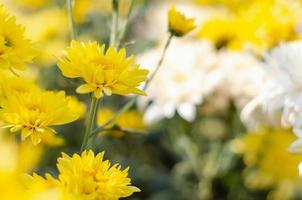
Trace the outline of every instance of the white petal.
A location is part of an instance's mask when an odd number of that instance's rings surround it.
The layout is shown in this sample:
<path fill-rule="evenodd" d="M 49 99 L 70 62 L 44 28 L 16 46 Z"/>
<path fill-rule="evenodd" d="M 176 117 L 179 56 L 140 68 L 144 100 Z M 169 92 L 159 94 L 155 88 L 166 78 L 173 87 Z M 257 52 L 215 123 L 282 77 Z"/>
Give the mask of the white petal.
<path fill-rule="evenodd" d="M 144 116 L 144 121 L 146 124 L 150 124 L 154 123 L 158 121 L 164 117 L 163 110 L 160 108 L 161 107 L 154 104 L 150 105 L 146 110 Z"/>
<path fill-rule="evenodd" d="M 289 150 L 290 152 L 295 153 L 302 153 L 302 139 L 299 139 L 295 141 L 290 145 Z"/>
<path fill-rule="evenodd" d="M 293 127 L 293 131 L 297 137 L 302 138 L 302 129 L 300 128 L 295 127 L 294 129 Z"/>
<path fill-rule="evenodd" d="M 302 176 L 302 162 L 300 162 L 298 166 L 299 171 L 299 175 Z"/>
<path fill-rule="evenodd" d="M 194 105 L 187 103 L 180 105 L 177 110 L 180 116 L 186 120 L 190 122 L 192 122 L 195 118 L 196 113 L 196 109 Z"/>

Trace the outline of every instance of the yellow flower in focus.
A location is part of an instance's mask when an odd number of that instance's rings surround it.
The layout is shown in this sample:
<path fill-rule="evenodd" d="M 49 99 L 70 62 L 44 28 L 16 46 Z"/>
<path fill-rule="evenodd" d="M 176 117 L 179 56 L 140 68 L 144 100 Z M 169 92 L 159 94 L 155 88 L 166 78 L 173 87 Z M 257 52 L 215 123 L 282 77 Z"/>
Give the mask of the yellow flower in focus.
<path fill-rule="evenodd" d="M 44 135 L 50 134 L 54 134 L 56 131 L 48 126 L 54 126 L 66 124 L 76 120 L 79 118 L 79 112 L 72 107 L 70 107 L 70 99 L 66 97 L 64 92 L 58 92 L 35 90 L 37 91 L 33 91 L 25 93 L 14 93 L 7 96 L 4 100 L 2 104 L 2 108 L 0 111 L 0 118 L 4 123 L 3 127 L 10 128 L 10 131 L 13 132 L 21 131 L 21 137 L 23 141 L 30 136 L 32 141 L 35 146 L 40 143 Z"/>
<path fill-rule="evenodd" d="M 130 110 L 123 113 L 118 117 L 116 119 L 113 123 L 105 127 L 106 128 L 111 128 L 115 125 L 119 126 L 122 129 L 132 131 L 144 131 L 146 127 L 145 126 L 142 115 L 140 112 L 134 110 Z M 104 109 L 99 110 L 97 119 L 97 123 L 99 126 L 103 126 L 102 125 L 113 117 L 115 112 L 113 110 L 104 108 Z M 101 133 L 104 134 L 110 134 L 115 137 L 119 137 L 124 136 L 125 133 L 121 130 L 114 130 L 110 131 L 106 131 Z"/>
<path fill-rule="evenodd" d="M 35 174 L 32 176 L 27 175 L 25 178 L 25 182 L 29 192 L 34 194 L 38 191 L 45 191 L 45 188 L 57 190 L 60 195 L 64 194 L 65 198 L 59 198 L 61 199 L 84 200 L 82 199 L 97 200 L 117 200 L 121 198 L 130 196 L 135 192 L 141 191 L 136 187 L 131 185 L 131 180 L 128 176 L 129 167 L 122 171 L 120 165 L 116 164 L 112 166 L 108 160 L 103 160 L 104 153 L 103 152 L 96 155 L 91 151 L 84 151 L 81 155 L 75 154 L 71 157 L 63 153 L 59 159 L 57 165 L 59 172 L 58 180 L 52 177 L 48 174 L 46 174 L 46 178 L 44 178 Z"/>
<path fill-rule="evenodd" d="M 93 200 L 99 200 L 103 199 L 110 200 L 115 200 L 132 195 L 134 192 L 138 192 L 140 191 L 137 187 L 131 186 L 131 180 L 128 176 L 129 167 L 122 171 L 120 165 L 116 164 L 112 166 L 108 160 L 103 160 L 104 152 L 100 153 L 95 156 L 91 150 L 89 151 L 84 151 L 81 155 L 75 154 L 71 157 L 65 154 L 64 153 L 60 159 L 59 157 L 57 166 L 59 171 L 59 178 L 65 189 L 70 193 L 78 195 L 82 197 L 89 197 Z"/>
<path fill-rule="evenodd" d="M 191 31 L 196 28 L 195 23 L 195 19 L 191 18 L 190 19 L 185 17 L 185 15 L 181 13 L 176 10 L 175 6 L 172 6 L 169 11 L 168 14 L 169 30 L 171 34 L 175 36 L 180 37 L 185 35 Z"/>
<path fill-rule="evenodd" d="M 299 176 L 297 167 L 302 159 L 302 155 L 297 154 L 293 154 L 288 151 L 290 144 L 296 140 L 295 136 L 290 130 L 276 129 L 278 130 L 270 129 L 263 129 L 258 132 L 247 134 L 233 143 L 234 150 L 243 154 L 243 158 L 248 170 L 247 172 L 246 181 L 247 186 L 257 189 L 266 189 L 271 187 L 275 187 L 275 189 L 270 195 L 272 199 L 292 199 L 293 191 L 295 187 L 302 189 L 302 181 Z M 282 198 L 279 196 L 275 196 L 275 194 L 280 194 L 279 189 L 284 190 L 285 186 L 287 193 L 283 193 Z M 281 166 L 277 165 L 281 163 L 287 163 Z"/>
<path fill-rule="evenodd" d="M 71 78 L 82 78 L 86 83 L 77 88 L 77 92 L 81 94 L 88 93 L 94 93 L 96 98 L 101 98 L 104 94 L 109 95 L 114 94 L 125 95 L 133 93 L 141 95 L 145 95 L 145 92 L 137 88 L 141 83 L 147 79 L 148 71 L 140 69 L 138 64 L 134 63 L 135 56 L 126 57 L 126 50 L 122 49 L 118 51 L 115 48 L 111 47 L 105 52 L 105 44 L 101 48 L 97 42 L 93 42 L 79 43 L 73 40 L 70 47 L 68 47 L 65 53 L 66 57 L 60 59 L 58 65 L 64 76 Z"/>
<path fill-rule="evenodd" d="M 26 63 L 30 63 L 35 56 L 36 55 L 36 51 L 33 47 L 31 42 L 24 37 L 24 27 L 16 23 L 16 19 L 12 16 L 7 13 L 4 7 L 0 3 L 0 67 L 5 69 L 9 68 L 24 69 Z"/>

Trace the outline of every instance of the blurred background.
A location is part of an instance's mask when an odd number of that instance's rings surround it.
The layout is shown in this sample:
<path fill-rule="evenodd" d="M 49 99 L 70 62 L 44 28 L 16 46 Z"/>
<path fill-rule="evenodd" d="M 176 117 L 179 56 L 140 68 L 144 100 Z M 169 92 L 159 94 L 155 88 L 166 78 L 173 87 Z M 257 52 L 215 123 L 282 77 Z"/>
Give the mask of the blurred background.
<path fill-rule="evenodd" d="M 298 0 L 141 0 L 137 0 L 129 20 L 129 27 L 122 45 L 129 55 L 134 54 L 143 68 L 153 71 L 163 51 L 168 35 L 167 11 L 173 5 L 187 16 L 196 18 L 197 28 L 184 38 L 173 38 L 161 68 L 147 90 L 148 96 L 138 99 L 137 104 L 107 127 L 115 126 L 117 130 L 100 132 L 97 137 L 98 151 L 106 151 L 106 158 L 123 166 L 130 166 L 130 175 L 134 185 L 143 190 L 128 199 L 161 200 L 228 200 L 241 199 L 245 200 L 266 199 L 284 200 L 289 199 L 302 199 L 302 181 L 298 174 L 297 166 L 302 159 L 302 155 L 290 153 L 287 148 L 297 138 L 291 131 L 280 126 L 280 112 L 266 113 L 253 101 L 265 88 L 270 79 L 265 69 L 267 64 L 262 60 L 269 50 L 281 43 L 300 39 L 302 28 L 302 1 Z M 52 138 L 45 144 L 35 147 L 28 143 L 20 144 L 13 139 L 6 139 L 0 148 L 14 149 L 13 154 L 18 160 L 21 171 L 45 173 L 50 172 L 56 175 L 55 161 L 62 151 L 71 154 L 79 151 L 84 131 L 85 110 L 89 102 L 89 96 L 78 95 L 74 92 L 79 83 L 63 77 L 56 65 L 62 50 L 70 44 L 70 37 L 66 9 L 64 0 L 0 0 L 9 12 L 17 17 L 17 22 L 26 26 L 26 36 L 34 41 L 40 53 L 28 70 L 24 72 L 25 76 L 38 82 L 41 87 L 54 90 L 65 90 L 67 94 L 75 96 L 83 102 L 79 107 L 83 114 L 82 120 L 57 128 L 58 137 Z M 79 41 L 96 40 L 100 43 L 109 44 L 111 16 L 111 0 L 74 0 L 74 17 Z M 119 96 L 102 98 L 97 122 L 100 126 L 113 115 L 129 99 Z M 120 24 L 124 23 L 132 0 L 120 0 Z"/>

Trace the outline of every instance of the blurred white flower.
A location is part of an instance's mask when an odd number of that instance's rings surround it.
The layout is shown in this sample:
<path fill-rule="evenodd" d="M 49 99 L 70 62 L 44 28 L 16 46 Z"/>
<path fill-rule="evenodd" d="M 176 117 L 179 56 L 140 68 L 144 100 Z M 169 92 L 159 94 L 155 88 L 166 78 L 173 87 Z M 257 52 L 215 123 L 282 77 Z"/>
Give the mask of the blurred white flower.
<path fill-rule="evenodd" d="M 291 147 L 291 151 L 301 151 L 299 149 L 302 144 L 302 42 L 292 42 L 288 43 L 285 43 L 274 49 L 269 53 L 265 57 L 267 73 L 270 78 L 265 85 L 266 85 L 259 95 L 247 105 L 242 115 L 248 118 L 249 114 L 253 112 L 253 108 L 261 108 L 260 110 L 268 115 L 266 116 L 280 116 L 280 112 L 282 113 L 281 117 L 281 124 L 286 127 L 293 127 L 294 132 L 300 139 L 295 142 Z"/>
<path fill-rule="evenodd" d="M 169 118 L 173 117 L 176 111 L 185 119 L 188 121 L 193 121 L 196 113 L 196 106 L 202 103 L 204 94 L 208 93 L 215 84 L 215 77 L 211 77 L 210 72 L 215 61 L 215 52 L 211 44 L 205 41 L 187 40 L 180 40 L 174 39 L 169 47 L 163 63 L 160 69 L 153 80 L 150 84 L 147 90 L 148 97 L 139 98 L 139 107 L 147 107 L 144 118 L 148 124 L 165 117 Z M 162 52 L 163 47 L 160 47 L 149 51 L 139 57 L 139 62 L 142 63 L 142 67 L 148 69 L 152 72 L 156 66 Z M 148 102 L 152 102 L 149 106 Z"/>
<path fill-rule="evenodd" d="M 216 69 L 216 73 L 220 78 L 220 83 L 217 85 L 216 92 L 224 94 L 225 101 L 232 101 L 236 106 L 240 110 L 253 98 L 258 94 L 264 80 L 264 73 L 262 64 L 259 59 L 252 54 L 245 52 L 241 52 L 225 50 L 221 50 L 217 57 Z"/>

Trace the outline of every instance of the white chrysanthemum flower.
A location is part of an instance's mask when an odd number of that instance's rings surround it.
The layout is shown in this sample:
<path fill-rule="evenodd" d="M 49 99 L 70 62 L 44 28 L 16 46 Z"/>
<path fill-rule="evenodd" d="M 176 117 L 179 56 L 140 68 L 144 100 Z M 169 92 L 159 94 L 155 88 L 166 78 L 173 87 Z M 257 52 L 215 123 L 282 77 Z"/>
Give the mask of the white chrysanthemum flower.
<path fill-rule="evenodd" d="M 302 138 L 302 42 L 292 42 L 288 43 L 285 43 L 274 49 L 268 54 L 265 57 L 267 72 L 271 80 L 267 81 L 262 92 L 255 99 L 251 101 L 243 111 L 242 116 L 248 120 L 248 117 L 258 108 L 269 117 L 273 116 L 278 117 L 282 112 L 281 119 L 281 125 L 288 127 L 292 127 L 296 135 L 300 138 Z M 291 149 L 294 151 L 301 151 L 302 139 L 299 139 L 293 144 Z"/>
<path fill-rule="evenodd" d="M 232 101 L 236 106 L 240 110 L 253 98 L 259 93 L 259 89 L 264 79 L 264 73 L 263 69 L 262 64 L 257 57 L 252 54 L 244 52 L 231 51 L 227 50 L 223 50 L 218 53 L 215 73 L 219 76 L 220 81 L 215 90 L 215 92 L 220 94 L 224 94 L 223 100 L 227 102 Z M 229 105 L 226 102 L 225 105 Z"/>
<path fill-rule="evenodd" d="M 188 121 L 193 121 L 196 113 L 196 105 L 202 104 L 203 98 L 203 94 L 207 93 L 215 83 L 215 78 L 211 78 L 209 83 L 208 74 L 212 69 L 215 59 L 214 49 L 210 43 L 204 41 L 186 40 L 173 40 L 167 51 L 163 64 L 153 80 L 150 84 L 147 90 L 148 97 L 140 98 L 139 101 L 139 105 L 143 107 L 148 106 L 146 110 L 144 118 L 147 123 L 151 123 L 164 117 L 169 118 L 173 117 L 176 110 L 179 114 L 179 115 Z M 143 64 L 141 66 L 147 68 L 152 72 L 156 66 L 159 59 L 162 53 L 162 47 L 159 47 L 148 52 L 139 57 L 139 62 Z M 153 102 L 149 106 L 147 102 Z"/>

